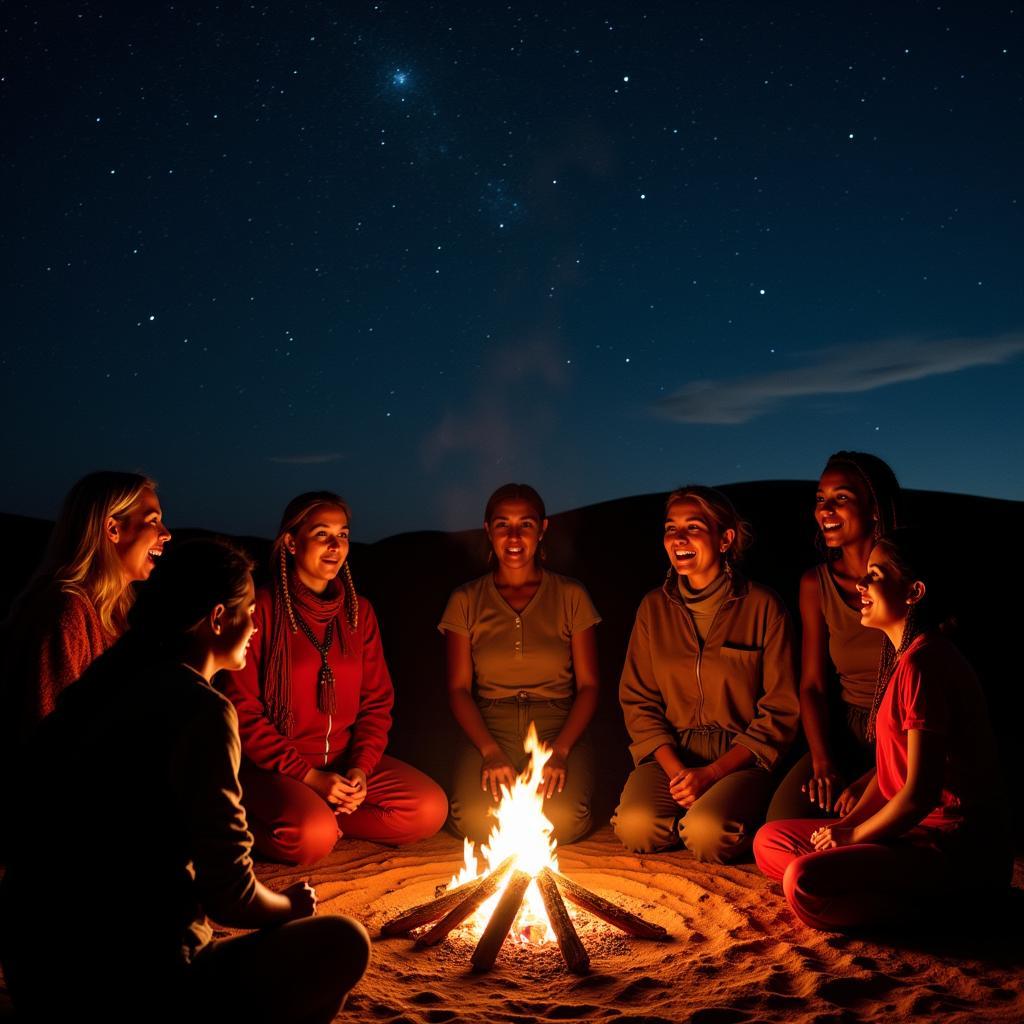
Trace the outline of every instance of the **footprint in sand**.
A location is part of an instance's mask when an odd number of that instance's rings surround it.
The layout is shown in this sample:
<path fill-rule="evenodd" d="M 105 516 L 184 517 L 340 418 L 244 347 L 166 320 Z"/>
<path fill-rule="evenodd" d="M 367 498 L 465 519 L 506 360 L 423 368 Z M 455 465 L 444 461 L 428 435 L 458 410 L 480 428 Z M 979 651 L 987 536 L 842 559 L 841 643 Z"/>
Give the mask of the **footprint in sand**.
<path fill-rule="evenodd" d="M 556 1005 L 549 1009 L 546 1015 L 547 1019 L 562 1020 L 578 1020 L 596 1016 L 600 1008 L 589 1004 L 567 1005 Z"/>
<path fill-rule="evenodd" d="M 425 1015 L 425 1019 L 432 1024 L 445 1024 L 450 1021 L 457 1020 L 458 1014 L 456 1011 L 437 1009 L 428 1011 Z"/>
<path fill-rule="evenodd" d="M 697 1010 L 689 1017 L 689 1024 L 740 1024 L 751 1019 L 748 1015 L 738 1010 L 727 1007 L 711 1007 Z"/>
<path fill-rule="evenodd" d="M 644 976 L 629 983 L 620 990 L 615 997 L 616 1001 L 625 1002 L 636 1002 L 644 993 L 652 990 L 663 989 L 667 987 L 667 983 L 650 977 Z"/>
<path fill-rule="evenodd" d="M 876 999 L 891 990 L 897 983 L 883 974 L 876 973 L 867 978 L 830 978 L 822 982 L 818 987 L 817 994 L 828 1001 L 840 1006 L 849 1007 L 870 999 Z"/>

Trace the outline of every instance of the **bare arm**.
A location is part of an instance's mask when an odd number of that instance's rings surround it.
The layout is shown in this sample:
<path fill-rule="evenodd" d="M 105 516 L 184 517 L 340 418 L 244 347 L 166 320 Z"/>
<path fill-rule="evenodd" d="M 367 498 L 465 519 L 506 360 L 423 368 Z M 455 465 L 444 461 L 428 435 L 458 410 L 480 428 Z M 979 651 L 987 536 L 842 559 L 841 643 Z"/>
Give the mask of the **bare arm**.
<path fill-rule="evenodd" d="M 576 696 L 565 722 L 553 745 L 556 753 L 565 758 L 579 739 L 595 713 L 598 702 L 598 670 L 595 633 L 594 626 L 572 635 L 571 647 L 576 686 Z"/>
<path fill-rule="evenodd" d="M 936 733 L 912 728 L 908 733 L 907 779 L 902 788 L 876 812 L 853 829 L 852 842 L 871 842 L 898 838 L 915 826 L 937 806 L 940 801 L 946 749 L 945 737 Z"/>
<path fill-rule="evenodd" d="M 596 646 L 593 626 L 572 635 L 571 646 L 574 673 L 576 680 L 576 696 L 561 730 L 555 739 L 551 756 L 545 765 L 540 789 L 547 798 L 563 790 L 568 775 L 567 760 L 571 751 L 596 711 L 598 700 L 598 680 Z"/>
<path fill-rule="evenodd" d="M 473 670 L 471 644 L 469 637 L 446 629 L 447 681 L 450 707 L 457 722 L 468 738 L 480 752 L 483 758 L 482 788 L 490 789 L 494 798 L 498 800 L 500 784 L 512 785 L 516 776 L 515 770 L 489 731 L 472 694 Z"/>
<path fill-rule="evenodd" d="M 827 648 L 827 628 L 821 608 L 821 597 L 815 570 L 809 569 L 803 575 L 800 582 L 799 601 L 802 629 L 801 666 L 799 689 L 801 723 L 809 746 L 812 763 L 812 774 L 805 786 L 810 802 L 817 803 L 823 810 L 830 810 L 841 787 L 841 780 L 833 764 L 827 741 L 828 729 L 826 652 Z"/>

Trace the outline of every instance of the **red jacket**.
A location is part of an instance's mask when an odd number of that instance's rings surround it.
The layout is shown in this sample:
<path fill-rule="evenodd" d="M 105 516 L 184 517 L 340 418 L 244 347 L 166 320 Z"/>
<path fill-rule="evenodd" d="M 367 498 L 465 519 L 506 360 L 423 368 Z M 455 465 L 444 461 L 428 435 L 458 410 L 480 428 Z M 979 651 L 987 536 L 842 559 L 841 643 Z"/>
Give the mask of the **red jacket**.
<path fill-rule="evenodd" d="M 236 708 L 243 753 L 256 766 L 301 780 L 310 768 L 338 770 L 361 768 L 370 777 L 384 752 L 392 719 L 393 687 L 384 658 L 377 620 L 372 607 L 365 598 L 359 597 L 359 623 L 356 635 L 349 630 L 343 611 L 335 619 L 336 637 L 327 658 L 335 676 L 336 710 L 334 716 L 318 711 L 316 695 L 321 656 L 301 631 L 290 635 L 293 736 L 283 736 L 265 714 L 261 687 L 262 661 L 271 636 L 272 595 L 268 587 L 257 591 L 255 620 L 258 630 L 251 640 L 246 666 L 238 672 L 224 674 L 222 688 Z M 313 625 L 315 633 L 322 642 L 325 627 Z M 343 632 L 347 654 L 338 641 Z"/>

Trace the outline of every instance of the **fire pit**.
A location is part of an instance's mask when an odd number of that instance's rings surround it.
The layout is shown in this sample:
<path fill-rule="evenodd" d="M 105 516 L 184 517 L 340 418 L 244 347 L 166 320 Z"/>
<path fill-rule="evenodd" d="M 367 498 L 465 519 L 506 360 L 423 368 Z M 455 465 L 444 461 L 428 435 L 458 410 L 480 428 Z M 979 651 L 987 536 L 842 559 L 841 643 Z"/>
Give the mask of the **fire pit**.
<path fill-rule="evenodd" d="M 662 940 L 669 936 L 663 927 L 648 922 L 559 874 L 551 823 L 543 813 L 543 798 L 539 791 L 543 769 L 552 752 L 538 740 L 532 723 L 524 747 L 531 756 L 529 768 L 518 778 L 511 789 L 502 786 L 502 800 L 494 813 L 498 821 L 481 850 L 486 867 L 482 872 L 471 841 L 465 842 L 465 866 L 440 895 L 383 925 L 381 932 L 387 936 L 406 935 L 427 925 L 433 925 L 416 938 L 416 947 L 436 946 L 456 928 L 465 923 L 478 941 L 471 960 L 475 971 L 489 970 L 510 933 L 517 942 L 538 946 L 548 943 L 553 935 L 568 969 L 580 975 L 589 971 L 589 957 L 580 940 L 564 899 L 633 937 Z"/>

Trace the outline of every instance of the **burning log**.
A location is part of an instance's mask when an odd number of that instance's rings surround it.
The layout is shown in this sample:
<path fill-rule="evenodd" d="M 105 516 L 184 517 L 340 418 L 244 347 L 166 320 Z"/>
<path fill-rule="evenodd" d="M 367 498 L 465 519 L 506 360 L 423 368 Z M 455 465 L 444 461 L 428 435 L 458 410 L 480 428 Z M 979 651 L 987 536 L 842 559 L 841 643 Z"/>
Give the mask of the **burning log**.
<path fill-rule="evenodd" d="M 575 974 L 586 974 L 589 969 L 589 957 L 578 935 L 559 892 L 554 873 L 548 868 L 544 868 L 537 877 L 537 882 L 551 926 L 555 933 L 561 954 L 569 970 Z"/>
<path fill-rule="evenodd" d="M 438 920 L 459 904 L 477 888 L 482 880 L 474 879 L 454 889 L 446 891 L 441 887 L 441 891 L 437 893 L 435 899 L 420 905 L 400 916 L 384 924 L 381 928 L 381 936 L 396 936 L 403 935 L 417 928 Z M 501 877 L 510 868 L 513 858 L 509 857 L 492 873 Z"/>
<path fill-rule="evenodd" d="M 437 945 L 455 928 L 473 913 L 497 891 L 502 879 L 516 858 L 509 856 L 496 869 L 474 884 L 468 894 L 428 931 L 415 940 L 418 947 Z"/>
<path fill-rule="evenodd" d="M 482 971 L 490 969 L 516 918 L 532 878 L 527 872 L 516 870 L 510 880 L 472 956 L 472 964 L 475 970 Z"/>
<path fill-rule="evenodd" d="M 640 938 L 663 940 L 669 937 L 665 929 L 658 925 L 650 923 L 603 898 L 558 873 L 545 869 L 550 873 L 564 896 L 571 902 L 629 935 Z"/>

